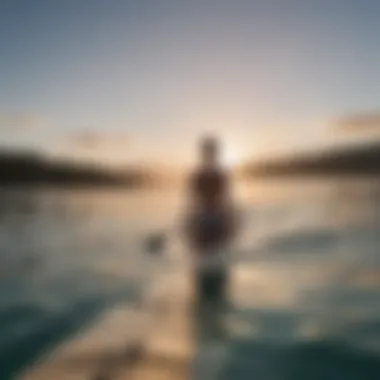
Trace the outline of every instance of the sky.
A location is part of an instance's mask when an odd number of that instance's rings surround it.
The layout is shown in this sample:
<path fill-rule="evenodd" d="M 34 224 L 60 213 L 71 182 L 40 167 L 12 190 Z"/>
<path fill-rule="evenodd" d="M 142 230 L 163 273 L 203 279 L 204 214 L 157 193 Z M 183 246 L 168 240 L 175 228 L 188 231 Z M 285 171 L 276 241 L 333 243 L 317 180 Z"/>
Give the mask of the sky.
<path fill-rule="evenodd" d="M 171 0 L 0 0 L 0 138 L 2 147 L 37 149 L 51 155 L 82 158 L 121 163 L 144 161 L 158 163 L 180 164 L 189 162 L 196 152 L 196 141 L 205 133 L 218 134 L 227 146 L 230 161 L 319 148 L 361 139 L 366 129 L 372 139 L 380 130 L 380 51 L 377 44 L 380 33 L 380 2 L 376 0 L 245 0 Z"/>

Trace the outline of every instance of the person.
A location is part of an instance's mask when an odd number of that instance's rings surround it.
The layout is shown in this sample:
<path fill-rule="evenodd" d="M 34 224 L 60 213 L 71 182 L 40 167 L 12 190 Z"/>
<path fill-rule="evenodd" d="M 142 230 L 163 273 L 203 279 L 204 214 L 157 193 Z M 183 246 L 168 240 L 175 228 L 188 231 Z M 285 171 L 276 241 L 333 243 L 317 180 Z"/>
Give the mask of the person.
<path fill-rule="evenodd" d="M 186 225 L 186 231 L 188 243 L 195 262 L 196 270 L 195 282 L 197 295 L 201 297 L 220 297 L 224 295 L 228 285 L 228 274 L 225 253 L 236 233 L 236 222 L 231 193 L 231 182 L 229 174 L 221 163 L 220 144 L 216 138 L 209 136 L 201 139 L 200 150 L 200 165 L 190 177 L 188 187 L 190 202 L 190 211 Z"/>

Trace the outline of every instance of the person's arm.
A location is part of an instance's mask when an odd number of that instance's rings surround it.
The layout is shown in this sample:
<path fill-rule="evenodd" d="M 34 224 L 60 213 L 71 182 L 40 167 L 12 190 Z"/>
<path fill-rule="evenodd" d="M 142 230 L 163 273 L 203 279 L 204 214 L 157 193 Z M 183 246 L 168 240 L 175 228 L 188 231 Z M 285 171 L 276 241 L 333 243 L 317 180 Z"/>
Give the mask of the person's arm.
<path fill-rule="evenodd" d="M 180 226 L 181 235 L 185 235 L 184 236 L 186 240 L 191 240 L 191 236 L 193 236 L 193 229 L 192 216 L 194 205 L 194 200 L 196 189 L 196 176 L 193 174 L 189 176 L 186 185 L 185 192 L 184 197 L 185 195 L 186 202 L 185 209 L 182 214 L 181 227 Z"/>
<path fill-rule="evenodd" d="M 229 235 L 232 240 L 235 236 L 240 228 L 241 221 L 238 214 L 238 211 L 234 202 L 233 195 L 233 183 L 231 178 L 231 174 L 227 171 L 223 173 L 223 185 L 226 198 L 225 200 L 226 204 L 225 204 L 228 216 L 229 229 Z"/>

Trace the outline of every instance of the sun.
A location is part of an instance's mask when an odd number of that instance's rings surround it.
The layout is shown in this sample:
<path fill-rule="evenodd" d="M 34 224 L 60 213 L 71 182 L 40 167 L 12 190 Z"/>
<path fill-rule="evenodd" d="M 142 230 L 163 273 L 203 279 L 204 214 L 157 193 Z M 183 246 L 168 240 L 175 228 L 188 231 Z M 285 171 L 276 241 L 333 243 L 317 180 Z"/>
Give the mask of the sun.
<path fill-rule="evenodd" d="M 240 151 L 233 147 L 226 147 L 224 152 L 222 156 L 222 160 L 223 164 L 224 165 L 229 168 L 232 168 L 238 165 L 241 161 L 241 156 Z"/>

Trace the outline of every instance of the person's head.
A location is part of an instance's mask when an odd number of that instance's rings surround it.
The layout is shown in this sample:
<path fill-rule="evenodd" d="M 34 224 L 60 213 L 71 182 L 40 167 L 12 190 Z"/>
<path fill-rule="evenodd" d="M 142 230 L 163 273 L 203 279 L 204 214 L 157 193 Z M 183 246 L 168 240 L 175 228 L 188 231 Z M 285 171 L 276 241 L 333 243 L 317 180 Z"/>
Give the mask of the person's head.
<path fill-rule="evenodd" d="M 206 164 L 215 164 L 217 163 L 219 159 L 219 155 L 220 145 L 218 141 L 215 137 L 209 136 L 202 138 L 200 146 L 202 163 Z"/>

